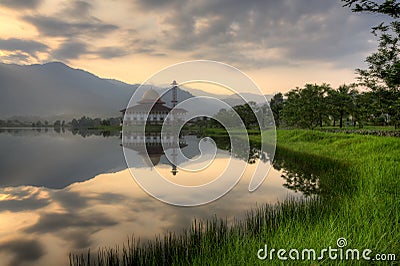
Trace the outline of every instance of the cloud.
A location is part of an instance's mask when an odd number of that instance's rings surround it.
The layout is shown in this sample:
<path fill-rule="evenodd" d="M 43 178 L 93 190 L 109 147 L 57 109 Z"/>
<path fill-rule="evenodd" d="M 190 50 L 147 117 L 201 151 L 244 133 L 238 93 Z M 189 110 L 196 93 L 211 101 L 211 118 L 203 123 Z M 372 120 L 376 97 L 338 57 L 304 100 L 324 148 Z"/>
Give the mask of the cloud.
<path fill-rule="evenodd" d="M 71 231 L 62 235 L 64 240 L 66 240 L 71 243 L 71 248 L 75 250 L 83 250 L 89 248 L 93 245 L 93 242 L 90 236 L 93 232 L 89 232 L 80 230 L 74 230 L 76 231 Z"/>
<path fill-rule="evenodd" d="M 67 228 L 83 229 L 87 230 L 91 232 L 103 227 L 112 226 L 119 223 L 115 220 L 100 213 L 93 213 L 90 215 L 80 215 L 72 212 L 70 213 L 45 213 L 41 215 L 39 220 L 36 224 L 29 227 L 25 229 L 25 232 L 32 233 L 39 233 L 37 234 L 49 233 Z"/>
<path fill-rule="evenodd" d="M 68 39 L 63 42 L 60 46 L 51 53 L 51 57 L 57 60 L 63 60 L 67 61 L 71 59 L 76 59 L 82 56 L 87 55 L 93 55 L 97 57 L 107 59 L 125 56 L 129 53 L 129 49 L 125 47 L 101 47 L 99 48 L 95 47 L 91 47 L 88 43 L 81 41 L 76 41 L 72 39 Z"/>
<path fill-rule="evenodd" d="M 178 8 L 180 4 L 181 5 L 184 4 L 184 1 L 178 0 L 171 0 L 167 1 L 163 0 L 137 0 L 137 1 L 133 3 L 138 7 L 146 11 L 162 10 L 165 9 Z"/>
<path fill-rule="evenodd" d="M 50 203 L 49 199 L 41 199 L 33 197 L 33 198 L 18 200 L 2 200 L 0 203 L 0 209 L 3 211 L 7 210 L 15 212 L 28 211 L 39 209 L 50 204 Z"/>
<path fill-rule="evenodd" d="M 107 34 L 116 30 L 120 27 L 112 24 L 104 23 L 100 20 L 95 18 L 91 18 L 90 20 L 73 21 L 69 21 L 55 17 L 49 16 L 35 15 L 33 16 L 25 16 L 24 20 L 34 25 L 39 31 L 43 35 L 53 37 L 73 37 L 75 38 L 79 36 L 88 36 L 86 35 L 94 36 L 98 38 L 103 37 Z"/>
<path fill-rule="evenodd" d="M 96 204 L 119 204 L 125 200 L 130 200 L 125 196 L 120 194 L 114 193 L 98 193 L 95 198 L 93 198 L 91 199 L 96 201 Z"/>
<path fill-rule="evenodd" d="M 40 242 L 36 240 L 22 239 L 16 239 L 11 241 L 0 243 L 0 251 L 5 251 L 10 252 L 13 256 L 11 263 L 11 265 L 22 265 L 25 263 L 35 261 L 42 257 L 45 254 L 44 249 Z"/>
<path fill-rule="evenodd" d="M 91 15 L 92 5 L 84 1 L 71 1 L 63 8 L 49 16 L 44 16 L 39 14 L 35 14 L 22 17 L 25 21 L 30 23 L 37 28 L 40 34 L 45 37 L 58 38 L 63 38 L 62 42 L 57 48 L 53 48 L 49 53 L 49 58 L 68 61 L 72 59 L 77 59 L 84 55 L 95 55 L 101 58 L 107 58 L 120 57 L 125 55 L 129 52 L 123 47 L 112 47 L 108 46 L 99 48 L 95 46 L 96 40 L 102 39 L 109 34 L 118 30 L 119 26 L 112 24 L 103 22 L 99 19 Z"/>
<path fill-rule="evenodd" d="M 57 49 L 52 52 L 52 57 L 58 60 L 66 60 L 79 58 L 82 55 L 87 53 L 88 49 L 88 47 L 86 43 L 78 41 L 68 40 L 67 40 Z"/>
<path fill-rule="evenodd" d="M 61 190 L 57 191 L 51 195 L 53 201 L 57 201 L 63 208 L 71 210 L 79 206 L 79 208 L 84 208 L 88 206 L 88 198 L 84 197 L 79 193 L 70 191 L 71 190 Z"/>
<path fill-rule="evenodd" d="M 22 52 L 16 51 L 18 52 L 13 52 L 12 54 L 4 55 L 0 56 L 2 62 L 7 63 L 29 63 L 32 57 L 28 54 Z"/>
<path fill-rule="evenodd" d="M 61 238 L 70 242 L 73 249 L 81 249 L 89 247 L 92 244 L 91 235 L 100 229 L 116 225 L 120 222 L 115 220 L 109 215 L 92 211 L 89 213 L 82 211 L 88 208 L 104 204 L 109 205 L 119 205 L 128 199 L 125 195 L 110 192 L 102 193 L 95 193 L 89 196 L 67 189 L 50 191 L 34 187 L 13 187 L 0 190 L 1 193 L 8 195 L 8 197 L 0 202 L 0 209 L 6 211 L 14 212 L 27 211 L 45 210 L 50 203 L 58 203 L 64 211 L 63 213 L 39 211 L 37 212 L 40 216 L 39 220 L 34 224 L 24 229 L 24 233 L 42 235 L 46 233 L 56 233 Z M 19 240 L 14 240 L 14 242 L 0 243 L 0 250 L 10 251 L 15 254 L 15 257 L 30 261 L 35 260 L 43 254 L 38 247 L 39 243 L 33 243 L 35 251 L 38 257 L 33 257 L 29 250 L 26 254 L 19 255 L 19 253 L 24 253 L 23 249 L 16 249 L 20 242 Z M 23 246 L 29 242 L 19 244 Z M 21 263 L 14 263 L 19 265 Z"/>
<path fill-rule="evenodd" d="M 32 40 L 27 40 L 21 39 L 12 38 L 8 39 L 0 39 L 0 50 L 13 51 L 19 51 L 33 55 L 34 55 L 38 52 L 46 52 L 49 48 L 48 46 L 40 42 L 39 42 Z"/>
<path fill-rule="evenodd" d="M 187 1 L 175 0 L 168 1 L 158 0 L 114 1 L 118 11 L 128 5 L 131 9 L 127 8 L 116 18 L 106 18 L 102 3 L 82 0 L 64 1 L 58 9 L 45 13 L 39 9 L 29 13 L 22 13 L 21 18 L 36 27 L 42 37 L 55 39 L 62 42 L 60 46 L 53 49 L 49 58 L 60 60 L 76 59 L 86 55 L 96 58 L 109 58 L 122 57 L 133 54 L 156 56 L 176 55 L 180 58 L 191 59 L 210 59 L 226 62 L 242 68 L 257 68 L 281 66 L 298 67 L 308 64 L 327 64 L 342 68 L 353 68 L 355 64 L 363 61 L 365 56 L 375 49 L 375 42 L 368 41 L 374 37 L 370 34 L 370 27 L 377 24 L 383 19 L 378 16 L 354 14 L 339 1 L 303 0 L 292 1 L 286 0 L 277 1 L 273 0 L 220 0 Z M 18 54 L 11 55 L 17 60 L 35 52 L 26 49 Z M 27 6 L 32 2 L 38 2 L 33 7 L 38 6 L 40 1 L 20 1 L 14 1 Z M 2 3 L 15 3 L 12 1 L 3 1 Z M 107 38 L 113 41 L 107 43 Z"/>
<path fill-rule="evenodd" d="M 347 9 L 342 7 L 339 1 L 302 0 L 296 1 L 285 0 L 281 1 L 250 0 L 246 1 L 235 0 L 213 1 L 209 0 L 201 1 L 151 1 L 139 0 L 135 4 L 148 12 L 156 13 L 161 19 L 159 24 L 161 36 L 159 47 L 163 47 L 175 51 L 188 52 L 194 58 L 215 59 L 250 67 L 277 66 L 275 65 L 297 66 L 305 62 L 347 64 L 354 60 L 355 56 L 359 59 L 368 51 L 372 50 L 374 45 L 366 41 L 370 37 L 369 28 L 380 19 L 354 15 Z"/>
<path fill-rule="evenodd" d="M 72 1 L 68 2 L 68 6 L 66 6 L 62 11 L 61 9 L 60 15 L 64 16 L 73 17 L 79 18 L 88 17 L 90 16 L 90 12 L 92 8 L 92 4 L 89 3 L 85 1 L 76 0 L 78 1 Z"/>
<path fill-rule="evenodd" d="M 72 249 L 82 249 L 90 247 L 92 243 L 91 235 L 102 229 L 120 224 L 120 222 L 105 214 L 94 212 L 88 213 L 79 211 L 89 206 L 88 201 L 90 197 L 86 197 L 75 192 L 67 191 L 58 191 L 52 195 L 52 199 L 56 202 L 59 202 L 66 212 L 62 213 L 41 213 L 37 223 L 24 229 L 24 233 L 41 235 L 49 233 L 52 234 L 56 232 L 59 237 L 70 242 Z M 110 202 L 118 202 L 122 199 L 125 199 L 122 196 L 110 193 L 106 193 L 104 199 L 102 199 L 102 195 L 98 195 L 100 200 L 98 202 L 100 203 L 110 204 Z M 94 199 L 94 206 L 97 204 L 97 199 Z"/>
<path fill-rule="evenodd" d="M 40 194 L 40 190 L 36 188 L 30 187 L 20 187 L 12 189 L 1 189 L 0 192 L 5 193 L 8 197 L 0 201 L 0 211 L 10 211 L 14 212 L 29 211 L 39 209 L 44 207 L 50 204 L 50 198 Z"/>
<path fill-rule="evenodd" d="M 95 54 L 101 58 L 109 59 L 110 58 L 121 57 L 126 55 L 129 53 L 127 48 L 121 47 L 103 47 L 98 49 L 93 52 Z"/>
<path fill-rule="evenodd" d="M 16 8 L 20 9 L 21 8 L 28 9 L 32 9 L 38 7 L 42 1 L 43 0 L 0 0 L 0 5 L 6 6 L 12 8 Z"/>

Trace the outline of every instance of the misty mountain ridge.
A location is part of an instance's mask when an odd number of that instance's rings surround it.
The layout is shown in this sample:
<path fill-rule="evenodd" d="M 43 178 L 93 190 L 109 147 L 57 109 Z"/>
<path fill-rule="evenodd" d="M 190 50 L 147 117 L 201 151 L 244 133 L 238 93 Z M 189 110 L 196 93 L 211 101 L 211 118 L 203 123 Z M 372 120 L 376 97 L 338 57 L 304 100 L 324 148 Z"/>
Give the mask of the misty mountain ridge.
<path fill-rule="evenodd" d="M 84 116 L 95 117 L 113 117 L 120 116 L 120 110 L 126 107 L 132 95 L 140 84 L 127 84 L 118 80 L 101 78 L 87 71 L 72 68 L 61 62 L 52 62 L 44 64 L 22 65 L 0 63 L 0 119 L 18 119 L 22 121 L 36 121 L 40 118 L 50 121 L 68 119 Z M 179 102 L 200 94 L 221 99 L 231 105 L 242 104 L 239 97 L 232 95 L 218 95 L 194 89 L 192 95 L 191 89 L 185 90 L 179 89 L 177 94 Z M 201 109 L 214 107 L 203 102 L 199 102 L 199 106 L 193 106 L 193 112 L 201 112 Z M 168 91 L 161 99 L 171 106 L 172 96 L 172 91 Z M 258 96 L 249 94 L 247 99 L 256 100 L 262 98 Z M 152 87 L 161 93 L 163 89 Z"/>

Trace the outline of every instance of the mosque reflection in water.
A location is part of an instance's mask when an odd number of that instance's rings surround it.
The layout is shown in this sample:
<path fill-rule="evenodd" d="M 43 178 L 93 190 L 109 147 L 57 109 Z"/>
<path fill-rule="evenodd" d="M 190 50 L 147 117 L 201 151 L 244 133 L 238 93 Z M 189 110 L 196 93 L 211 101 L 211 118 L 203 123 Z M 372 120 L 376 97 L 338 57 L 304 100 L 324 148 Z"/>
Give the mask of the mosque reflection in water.
<path fill-rule="evenodd" d="M 175 137 L 171 134 L 162 134 L 159 132 L 154 132 L 143 134 L 132 132 L 122 137 L 122 145 L 127 148 L 137 153 L 140 157 L 145 167 L 152 168 L 160 164 L 169 164 L 171 167 L 171 173 L 175 176 L 178 172 L 179 164 L 192 158 L 200 154 L 198 147 L 200 139 L 196 136 L 186 136 L 182 135 Z M 305 196 L 320 194 L 320 180 L 319 176 L 315 174 L 308 169 L 290 161 L 285 160 L 278 153 L 275 157 L 272 167 L 281 172 L 281 178 L 286 181 L 283 186 L 296 192 L 300 192 Z M 236 158 L 246 161 L 250 164 L 252 164 L 259 160 L 264 163 L 269 163 L 269 155 L 265 152 L 261 151 L 259 145 L 250 142 L 250 152 L 241 154 L 230 154 Z M 222 150 L 230 150 L 231 146 L 229 137 L 214 137 L 213 140 L 218 148 Z M 183 149 L 182 152 L 187 158 L 183 161 L 178 152 L 179 149 Z M 242 140 L 233 137 L 233 142 L 239 142 L 235 145 L 241 145 Z M 164 156 L 167 152 L 170 156 Z"/>
<path fill-rule="evenodd" d="M 175 176 L 178 172 L 177 167 L 178 161 L 177 163 L 178 150 L 188 146 L 188 145 L 184 136 L 175 137 L 171 134 L 161 134 L 161 132 L 150 132 L 145 134 L 136 132 L 130 132 L 129 134 L 125 134 L 121 136 L 122 140 L 122 146 L 137 152 L 137 153 L 141 158 L 145 165 L 146 166 L 151 168 L 159 164 L 162 156 L 168 151 L 172 152 L 171 153 L 171 160 L 167 160 L 171 166 L 171 173 Z"/>

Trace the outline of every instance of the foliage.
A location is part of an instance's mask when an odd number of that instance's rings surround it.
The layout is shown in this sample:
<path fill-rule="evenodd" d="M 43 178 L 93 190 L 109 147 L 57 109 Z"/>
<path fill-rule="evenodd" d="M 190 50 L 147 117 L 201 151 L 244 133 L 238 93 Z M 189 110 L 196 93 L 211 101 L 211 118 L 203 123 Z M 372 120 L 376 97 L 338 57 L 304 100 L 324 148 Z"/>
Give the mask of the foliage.
<path fill-rule="evenodd" d="M 327 89 L 327 108 L 330 114 L 333 119 L 333 126 L 337 125 L 336 124 L 336 120 L 339 119 L 339 127 L 342 128 L 343 126 L 343 119 L 348 115 L 353 115 L 355 110 L 354 101 L 356 96 L 358 95 L 358 91 L 354 90 L 354 85 L 349 86 L 344 84 L 337 89 Z"/>
<path fill-rule="evenodd" d="M 234 126 L 236 122 L 236 119 L 233 112 L 229 111 L 225 109 L 221 109 L 214 117 L 212 124 L 216 127 L 223 127 L 221 123 L 223 121 L 226 126 Z"/>
<path fill-rule="evenodd" d="M 282 108 L 279 112 L 279 123 L 282 123 L 289 127 L 313 129 L 319 126 L 336 126 L 337 120 L 341 129 L 344 125 L 344 121 L 355 126 L 363 127 L 366 124 L 384 126 L 391 125 L 397 128 L 400 123 L 400 91 L 380 89 L 375 91 L 369 91 L 359 92 L 354 84 L 348 85 L 344 84 L 335 89 L 326 84 L 318 85 L 306 84 L 304 88 L 297 88 L 292 90 L 285 94 L 286 98 L 283 101 Z M 276 104 L 271 101 L 271 108 L 275 108 Z"/>
<path fill-rule="evenodd" d="M 366 12 L 379 13 L 387 15 L 394 18 L 399 18 L 400 16 L 400 3 L 395 0 L 386 0 L 383 2 L 379 2 L 367 0 L 344 0 L 342 1 L 346 3 L 344 6 L 352 7 L 352 11 L 357 12 Z"/>
<path fill-rule="evenodd" d="M 278 93 L 274 95 L 270 102 L 270 106 L 275 122 L 276 127 L 279 128 L 281 124 L 281 114 L 283 109 L 284 103 L 284 101 L 282 93 Z"/>
<path fill-rule="evenodd" d="M 286 93 L 287 100 L 282 111 L 284 119 L 287 125 L 296 127 L 313 129 L 318 126 L 322 126 L 324 121 L 328 119 L 327 103 L 326 98 L 326 94 L 330 87 L 326 84 L 319 85 L 315 84 L 306 84 L 304 88 L 297 88 Z"/>
<path fill-rule="evenodd" d="M 400 91 L 400 20 L 400 3 L 395 0 L 386 0 L 382 2 L 363 0 L 342 0 L 346 3 L 344 6 L 351 7 L 353 12 L 366 12 L 382 14 L 389 16 L 392 20 L 388 24 L 383 22 L 377 26 L 372 28 L 373 34 L 379 38 L 378 50 L 366 58 L 368 69 L 358 69 L 356 70 L 359 75 L 360 84 L 361 84 L 371 89 L 373 98 L 373 104 L 375 124 L 385 124 L 389 123 L 389 118 L 394 126 L 398 127 L 400 120 L 399 108 L 400 104 L 400 97 L 398 92 Z"/>
<path fill-rule="evenodd" d="M 385 0 L 384 2 L 380 2 L 364 0 L 342 0 L 347 3 L 344 5 L 351 7 L 354 12 L 369 12 L 383 14 L 387 15 L 393 19 L 389 24 L 383 23 L 372 28 L 372 31 L 374 35 L 379 37 L 379 41 L 378 50 L 366 58 L 368 69 L 357 69 L 361 83 L 374 91 L 381 89 L 392 90 L 400 90 L 400 21 L 397 19 L 400 18 L 400 2 L 393 0 Z"/>
<path fill-rule="evenodd" d="M 261 118 L 262 109 L 254 102 L 250 102 L 248 103 L 234 106 L 232 110 L 221 109 L 214 117 L 215 120 L 221 123 L 215 124 L 217 123 L 212 124 L 221 127 L 223 123 L 223 125 L 230 127 L 237 127 L 239 122 L 237 115 L 239 115 L 241 121 L 247 129 L 260 126 L 259 125 L 257 117 Z"/>
<path fill-rule="evenodd" d="M 70 123 L 72 128 L 76 129 L 83 128 L 97 128 L 107 126 L 119 126 L 120 122 L 120 118 L 107 118 L 109 119 L 93 118 L 95 119 L 88 117 L 84 116 L 79 119 L 73 119 Z"/>
<path fill-rule="evenodd" d="M 258 125 L 258 122 L 256 114 L 259 109 L 256 103 L 254 102 L 250 102 L 243 105 L 237 105 L 233 107 L 234 111 L 239 115 L 244 124 L 247 129 L 254 127 Z M 253 109 L 254 110 L 256 111 L 254 113 Z"/>

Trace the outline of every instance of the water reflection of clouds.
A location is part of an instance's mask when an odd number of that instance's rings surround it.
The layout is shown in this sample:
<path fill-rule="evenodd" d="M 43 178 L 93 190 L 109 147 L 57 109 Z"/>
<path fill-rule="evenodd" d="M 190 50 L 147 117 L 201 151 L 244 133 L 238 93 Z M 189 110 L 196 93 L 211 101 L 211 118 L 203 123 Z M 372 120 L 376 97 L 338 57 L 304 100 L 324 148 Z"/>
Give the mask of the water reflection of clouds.
<path fill-rule="evenodd" d="M 6 211 L 6 210 L 14 212 L 18 212 L 38 209 L 46 206 L 50 204 L 50 200 L 46 192 L 34 187 L 18 187 L 14 188 L 0 188 L 0 211 Z"/>
<path fill-rule="evenodd" d="M 80 136 L 74 136 L 69 132 L 62 134 L 57 134 L 53 132 L 36 134 L 34 136 L 30 130 L 22 130 L 18 135 L 0 134 L 0 147 L 8 153 L 0 159 L 0 187 L 25 185 L 42 186 L 59 189 L 67 186 L 73 183 L 83 181 L 99 174 L 108 172 L 119 171 L 126 168 L 126 164 L 124 160 L 119 138 L 115 137 L 106 138 L 98 136 L 94 136 L 83 138 Z"/>
<path fill-rule="evenodd" d="M 0 229 L 0 255 L 13 254 L 8 257 L 8 263 L 21 264 L 28 260 L 33 261 L 37 264 L 46 265 L 63 262 L 68 263 L 68 252 L 78 250 L 83 251 L 88 248 L 95 250 L 99 247 L 106 246 L 114 246 L 123 242 L 132 234 L 143 239 L 151 239 L 156 235 L 161 235 L 167 231 L 173 231 L 180 232 L 189 225 L 193 218 L 209 218 L 216 214 L 219 217 L 231 219 L 235 216 L 243 215 L 248 209 L 255 207 L 255 203 L 275 202 L 278 198 L 282 200 L 290 193 L 282 187 L 283 181 L 280 177 L 280 172 L 271 173 L 262 187 L 254 193 L 247 193 L 248 178 L 246 174 L 243 179 L 231 192 L 216 202 L 204 206 L 188 208 L 171 206 L 160 202 L 147 195 L 134 181 L 131 177 L 128 169 L 119 172 L 111 174 L 103 174 L 81 183 L 75 183 L 61 190 L 29 187 L 6 188 L 0 193 L 9 195 L 1 200 L 0 222 L 3 230 Z M 20 250 L 15 243 L 23 245 L 29 242 L 32 246 L 36 256 L 25 254 L 19 254 Z M 23 208 L 14 208 L 17 201 L 23 201 Z M 56 258 L 53 254 L 59 254 Z"/>
<path fill-rule="evenodd" d="M 147 168 L 159 164 L 170 165 L 171 163 L 165 155 L 166 153 L 170 154 L 174 151 L 171 148 L 167 149 L 163 149 L 160 142 L 153 146 L 147 147 L 138 141 L 135 146 L 130 143 L 125 143 L 124 146 L 125 159 L 127 160 L 129 166 L 133 166 L 136 168 Z M 192 159 L 200 154 L 199 145 L 199 139 L 195 136 L 185 136 L 185 142 L 188 144 L 181 148 L 184 156 L 178 156 L 175 163 L 180 165 L 189 160 L 187 159 Z M 149 157 L 158 157 L 156 162 L 149 160 Z M 159 151 L 155 152 L 151 149 L 155 147 L 159 147 Z M 210 158 L 201 158 L 202 163 Z"/>
<path fill-rule="evenodd" d="M 253 193 L 248 193 L 249 178 L 256 168 L 255 164 L 248 165 L 244 175 L 236 187 L 218 201 L 203 206 L 187 208 L 167 205 L 146 194 L 135 182 L 126 168 L 118 138 L 105 138 L 94 136 L 84 139 L 79 136 L 48 133 L 17 139 L 13 136 L 5 135 L 0 136 L 0 147 L 10 148 L 11 152 L 0 163 L 0 183 L 3 187 L 0 191 L 0 264 L 16 264 L 55 265 L 68 264 L 68 253 L 72 251 L 86 251 L 87 247 L 95 251 L 99 247 L 120 245 L 132 234 L 143 239 L 151 239 L 168 231 L 180 232 L 189 225 L 194 218 L 201 219 L 209 218 L 215 216 L 232 220 L 234 216 L 238 219 L 257 203 L 262 204 L 266 202 L 274 203 L 293 193 L 283 187 L 282 171 L 272 171 L 260 189 Z M 175 177 L 170 173 L 171 165 L 164 154 L 159 159 L 158 164 L 150 168 L 143 161 L 137 151 L 132 151 L 136 170 L 151 183 L 151 176 L 156 170 L 165 172 L 175 182 L 179 182 L 184 185 L 198 185 L 212 180 L 226 168 L 226 160 L 230 159 L 229 152 L 219 150 L 213 165 L 190 177 L 183 169 Z M 198 144 L 199 140 L 194 136 L 188 136 L 186 140 L 189 145 L 181 149 L 187 158 L 195 158 L 199 153 Z M 187 197 L 205 197 L 201 194 L 183 195 L 175 195 L 185 201 Z M 158 184 L 158 192 L 162 197 L 165 192 L 163 187 Z M 237 164 L 246 163 L 244 159 L 232 158 Z M 232 173 L 237 171 L 235 163 L 227 172 Z M 24 255 L 21 247 L 32 246 Z M 96 174 L 113 171 L 117 172 L 108 174 Z"/>
<path fill-rule="evenodd" d="M 7 241 L 0 244 L 0 252 L 7 252 L 12 255 L 9 257 L 9 265 L 23 265 L 27 263 L 36 261 L 44 255 L 45 251 L 42 244 L 38 240 L 34 239 L 12 239 L 14 240 Z"/>

